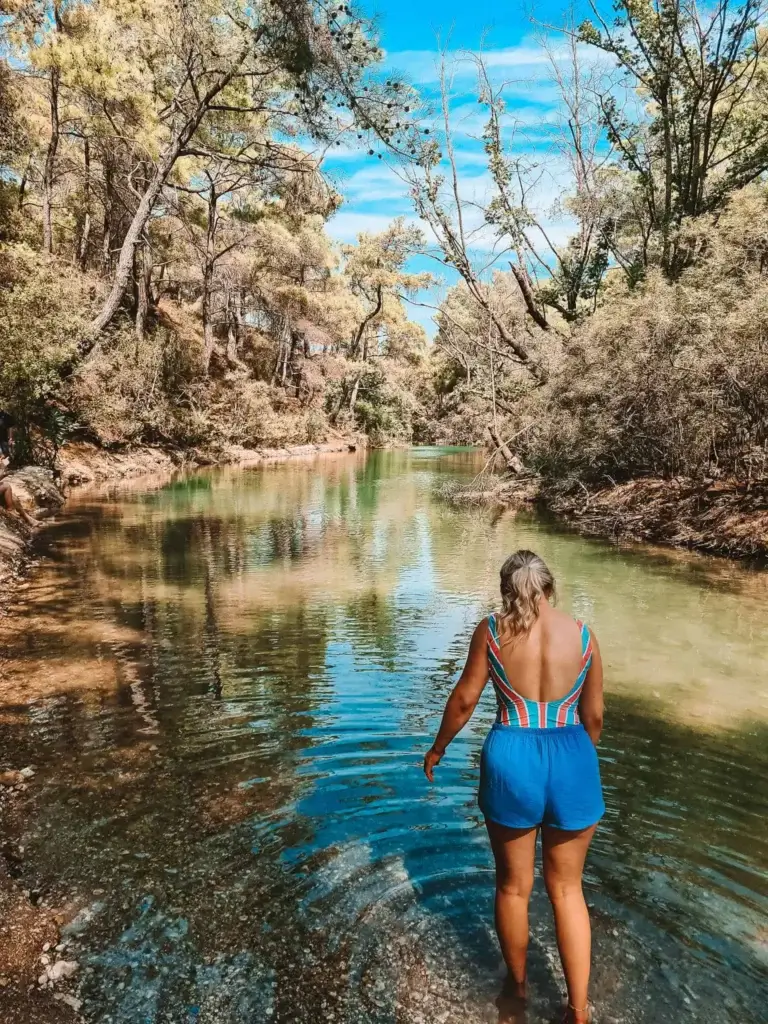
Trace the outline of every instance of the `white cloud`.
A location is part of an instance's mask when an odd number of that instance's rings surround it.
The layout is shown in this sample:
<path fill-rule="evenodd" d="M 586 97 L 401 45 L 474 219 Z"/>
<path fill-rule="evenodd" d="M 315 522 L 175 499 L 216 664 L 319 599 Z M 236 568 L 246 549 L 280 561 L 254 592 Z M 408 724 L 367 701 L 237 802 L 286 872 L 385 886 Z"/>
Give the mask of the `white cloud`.
<path fill-rule="evenodd" d="M 339 175 L 339 185 L 347 203 L 361 202 L 367 204 L 400 201 L 404 212 L 410 212 L 411 208 L 406 186 L 387 163 L 377 160 L 369 165 L 364 165 Z"/>
<path fill-rule="evenodd" d="M 330 236 L 339 241 L 346 242 L 355 242 L 359 234 L 363 232 L 372 233 L 379 233 L 387 229 L 394 219 L 399 215 L 397 211 L 390 213 L 383 212 L 379 213 L 342 209 L 328 222 L 327 229 Z M 413 224 L 419 223 L 415 216 L 405 216 L 406 223 Z"/>
<path fill-rule="evenodd" d="M 489 70 L 525 75 L 530 75 L 535 69 L 540 75 L 549 64 L 549 59 L 545 51 L 533 42 L 500 48 L 482 49 L 483 58 Z M 390 68 L 407 76 L 420 86 L 439 82 L 440 55 L 434 50 L 407 50 L 387 53 L 385 59 Z M 476 75 L 476 66 L 468 56 L 468 50 L 453 50 L 445 52 L 446 71 L 453 77 L 454 82 L 460 79 L 474 79 Z"/>

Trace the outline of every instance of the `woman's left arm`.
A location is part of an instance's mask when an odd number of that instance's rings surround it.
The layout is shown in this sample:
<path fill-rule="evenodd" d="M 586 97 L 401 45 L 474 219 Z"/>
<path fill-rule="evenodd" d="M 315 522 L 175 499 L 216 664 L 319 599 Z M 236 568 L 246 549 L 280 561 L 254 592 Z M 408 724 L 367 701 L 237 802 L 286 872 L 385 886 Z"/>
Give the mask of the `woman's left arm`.
<path fill-rule="evenodd" d="M 474 630 L 466 663 L 463 671 L 446 704 L 441 725 L 433 745 L 424 757 L 424 771 L 429 781 L 434 782 L 434 768 L 441 760 L 448 745 L 469 721 L 475 709 L 489 676 L 487 641 L 488 621 L 486 617 Z"/>

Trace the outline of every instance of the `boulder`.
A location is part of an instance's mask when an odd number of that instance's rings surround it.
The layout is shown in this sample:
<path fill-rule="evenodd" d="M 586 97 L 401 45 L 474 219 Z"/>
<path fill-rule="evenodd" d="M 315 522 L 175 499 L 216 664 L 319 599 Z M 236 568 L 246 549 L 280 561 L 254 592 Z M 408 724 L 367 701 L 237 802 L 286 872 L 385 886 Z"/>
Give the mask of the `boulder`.
<path fill-rule="evenodd" d="M 61 508 L 65 497 L 57 485 L 52 470 L 37 466 L 27 466 L 6 475 L 3 479 L 11 485 L 15 499 L 33 516 L 49 516 L 54 514 Z"/>

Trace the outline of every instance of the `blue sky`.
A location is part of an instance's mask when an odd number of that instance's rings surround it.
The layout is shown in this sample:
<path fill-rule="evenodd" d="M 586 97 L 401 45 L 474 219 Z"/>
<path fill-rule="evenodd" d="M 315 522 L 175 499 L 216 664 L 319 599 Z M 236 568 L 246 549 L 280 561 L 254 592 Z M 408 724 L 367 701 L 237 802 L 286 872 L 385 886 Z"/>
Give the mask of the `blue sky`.
<path fill-rule="evenodd" d="M 566 172 L 552 153 L 551 141 L 542 130 L 542 123 L 556 118 L 557 96 L 546 57 L 535 36 L 547 31 L 541 26 L 561 24 L 568 9 L 566 3 L 547 1 L 531 7 L 520 2 L 485 4 L 454 0 L 363 0 L 363 9 L 377 20 L 386 57 L 384 67 L 402 73 L 428 101 L 438 96 L 436 61 L 439 40 L 455 54 L 482 46 L 495 83 L 505 82 L 504 96 L 510 116 L 518 122 L 514 145 L 542 162 L 543 171 L 536 202 L 559 240 L 565 240 L 569 227 L 568 220 L 549 211 Z M 406 187 L 385 161 L 367 156 L 365 150 L 343 149 L 324 164 L 346 199 L 342 208 L 327 226 L 331 235 L 341 241 L 352 242 L 360 231 L 382 231 L 395 216 L 414 217 Z M 475 75 L 469 63 L 458 64 L 452 90 L 451 117 L 463 187 L 468 198 L 482 199 L 489 187 L 482 145 L 477 140 L 485 120 L 483 107 L 477 103 Z M 455 280 L 429 258 L 416 258 L 410 269 L 440 271 L 447 286 Z M 410 315 L 433 334 L 432 310 L 411 306 Z M 587 3 L 578 3 L 570 8 L 572 20 L 577 23 L 590 14 Z M 421 298 L 437 304 L 445 291 L 444 286 Z"/>

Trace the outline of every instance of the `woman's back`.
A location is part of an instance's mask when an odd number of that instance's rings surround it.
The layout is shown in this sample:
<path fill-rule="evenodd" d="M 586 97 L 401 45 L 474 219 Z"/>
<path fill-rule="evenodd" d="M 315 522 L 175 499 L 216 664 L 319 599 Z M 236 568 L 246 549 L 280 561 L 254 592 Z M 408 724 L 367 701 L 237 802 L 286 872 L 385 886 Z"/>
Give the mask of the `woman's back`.
<path fill-rule="evenodd" d="M 499 653 L 502 665 L 510 685 L 525 699 L 538 702 L 558 701 L 570 693 L 583 667 L 582 625 L 568 615 L 544 603 L 530 631 L 520 636 L 514 636 L 504 627 L 503 618 L 496 617 Z"/>

